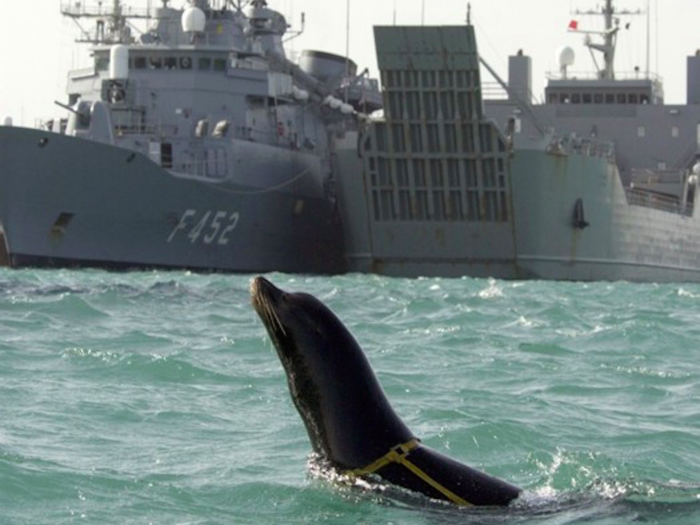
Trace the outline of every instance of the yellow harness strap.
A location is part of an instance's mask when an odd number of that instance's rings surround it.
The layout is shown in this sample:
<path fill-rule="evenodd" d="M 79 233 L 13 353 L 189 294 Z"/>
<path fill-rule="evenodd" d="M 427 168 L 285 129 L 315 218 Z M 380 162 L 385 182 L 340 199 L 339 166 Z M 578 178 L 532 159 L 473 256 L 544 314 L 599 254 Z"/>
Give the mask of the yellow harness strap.
<path fill-rule="evenodd" d="M 442 494 L 455 504 L 463 506 L 473 506 L 471 504 L 445 487 L 435 480 L 414 464 L 407 459 L 408 455 L 419 446 L 420 442 L 418 439 L 414 438 L 404 444 L 400 444 L 394 447 L 385 455 L 364 468 L 356 469 L 345 473 L 352 476 L 361 476 L 374 473 L 385 466 L 391 463 L 396 463 L 404 466 L 425 482 Z"/>

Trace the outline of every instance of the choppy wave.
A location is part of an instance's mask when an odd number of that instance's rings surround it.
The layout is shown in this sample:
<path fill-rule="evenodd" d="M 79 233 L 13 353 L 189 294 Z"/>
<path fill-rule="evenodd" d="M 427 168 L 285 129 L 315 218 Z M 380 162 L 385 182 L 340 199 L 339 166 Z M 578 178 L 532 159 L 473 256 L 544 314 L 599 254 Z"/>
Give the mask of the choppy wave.
<path fill-rule="evenodd" d="M 699 285 L 586 284 L 459 279 L 396 279 L 356 275 L 328 278 L 270 275 L 281 287 L 315 293 L 339 314 L 364 348 L 397 412 L 429 446 L 524 487 L 525 495 L 512 509 L 460 510 L 385 487 L 349 487 L 307 465 L 309 442 L 289 397 L 284 373 L 263 329 L 249 305 L 249 276 L 196 275 L 184 272 L 0 271 L 0 509 L 0 523 L 141 523 L 451 523 L 547 525 L 586 523 L 601 525 L 646 522 L 670 525 L 700 522 L 700 364 L 696 351 L 700 334 Z"/>

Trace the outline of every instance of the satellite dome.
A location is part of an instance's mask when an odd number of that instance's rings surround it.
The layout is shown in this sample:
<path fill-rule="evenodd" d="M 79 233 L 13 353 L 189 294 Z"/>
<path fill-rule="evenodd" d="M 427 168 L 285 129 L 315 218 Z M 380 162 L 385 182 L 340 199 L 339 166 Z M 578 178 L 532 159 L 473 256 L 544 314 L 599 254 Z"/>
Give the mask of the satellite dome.
<path fill-rule="evenodd" d="M 574 49 L 568 46 L 563 46 L 557 50 L 557 61 L 560 68 L 566 68 L 574 65 L 575 61 L 575 54 Z"/>
<path fill-rule="evenodd" d="M 185 33 L 203 33 L 206 25 L 206 15 L 202 9 L 192 6 L 184 10 L 182 17 L 182 28 Z"/>

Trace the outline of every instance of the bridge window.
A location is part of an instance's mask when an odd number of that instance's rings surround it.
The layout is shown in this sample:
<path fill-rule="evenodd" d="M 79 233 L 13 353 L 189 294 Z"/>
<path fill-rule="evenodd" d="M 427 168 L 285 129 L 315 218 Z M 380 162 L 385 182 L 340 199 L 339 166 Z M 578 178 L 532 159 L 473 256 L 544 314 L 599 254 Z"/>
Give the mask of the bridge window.
<path fill-rule="evenodd" d="M 628 99 L 629 104 L 637 104 L 638 102 L 638 95 L 633 93 L 631 94 L 629 94 Z"/>
<path fill-rule="evenodd" d="M 620 104 L 626 104 L 627 102 L 627 98 L 626 94 L 622 93 L 618 93 L 620 94 L 617 94 L 617 103 Z"/>
<path fill-rule="evenodd" d="M 109 67 L 109 59 L 105 57 L 100 57 L 95 59 L 95 67 L 97 71 L 104 71 L 108 69 Z"/>
<path fill-rule="evenodd" d="M 147 65 L 147 62 L 146 57 L 141 56 L 139 57 L 135 57 L 134 60 L 134 68 L 137 69 L 146 69 Z"/>
<path fill-rule="evenodd" d="M 198 62 L 198 66 L 199 70 L 210 70 L 211 68 L 212 62 L 211 58 L 207 57 L 201 57 Z"/>

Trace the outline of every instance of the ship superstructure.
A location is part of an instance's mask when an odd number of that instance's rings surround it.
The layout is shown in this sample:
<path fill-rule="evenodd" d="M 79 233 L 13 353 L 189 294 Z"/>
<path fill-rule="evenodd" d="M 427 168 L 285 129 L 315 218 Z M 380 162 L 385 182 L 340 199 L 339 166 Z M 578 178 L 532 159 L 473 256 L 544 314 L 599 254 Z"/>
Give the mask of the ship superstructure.
<path fill-rule="evenodd" d="M 623 13 L 608 0 L 598 13 L 604 21 L 604 30 L 587 33 L 586 43 L 599 64 L 595 74 L 572 73 L 573 50 L 565 48 L 560 51 L 561 71 L 549 77 L 544 104 L 533 104 L 531 58 L 520 52 L 510 58 L 507 83 L 479 56 L 472 26 L 376 28 L 375 35 L 385 99 L 385 118 L 369 122 L 359 137 L 361 158 L 355 161 L 349 151 L 339 159 L 344 172 L 362 172 L 362 179 L 340 176 L 345 202 L 357 202 L 361 194 L 366 207 L 359 212 L 356 205 L 343 207 L 352 268 L 396 275 L 466 275 L 540 279 L 665 281 L 700 280 L 700 225 L 695 204 L 700 167 L 697 163 L 700 140 L 700 56 L 688 57 L 688 104 L 668 107 L 663 101 L 663 85 L 658 77 L 646 73 L 618 74 L 613 63 Z M 483 98 L 480 64 L 502 84 L 505 97 L 493 100 Z"/>
<path fill-rule="evenodd" d="M 298 65 L 287 59 L 283 43 L 289 25 L 284 17 L 261 0 L 243 1 L 191 0 L 179 9 L 167 1 L 154 10 L 132 9 L 118 0 L 111 2 L 62 1 L 61 12 L 77 21 L 82 31 L 79 41 L 91 44 L 92 66 L 69 73 L 66 102 L 59 102 L 69 116 L 48 121 L 43 130 L 0 127 L 0 221 L 5 259 L 10 265 L 138 267 L 176 267 L 218 271 L 251 271 L 338 272 L 344 269 L 342 228 L 338 217 L 331 164 L 331 140 L 336 130 L 354 125 L 356 112 L 376 109 L 381 103 L 376 84 L 345 57 L 317 51 L 304 52 Z M 94 22 L 93 29 L 84 29 L 85 19 Z M 139 20 L 146 29 L 137 32 Z"/>
<path fill-rule="evenodd" d="M 665 105 L 662 81 L 647 70 L 621 74 L 615 67 L 615 50 L 625 15 L 608 0 L 597 14 L 604 22 L 602 31 L 581 31 L 597 65 L 593 75 L 573 71 L 574 51 L 565 47 L 559 52 L 561 70 L 549 76 L 543 104 L 532 101 L 532 59 L 521 51 L 510 58 L 507 82 L 480 57 L 473 25 L 375 27 L 375 41 L 383 90 L 348 58 L 321 51 L 305 51 L 298 62 L 289 61 L 284 48 L 287 20 L 264 1 L 191 0 L 179 10 L 166 1 L 155 11 L 134 11 L 116 0 L 110 5 L 63 1 L 64 15 L 98 22 L 80 38 L 93 45 L 92 66 L 69 74 L 67 119 L 56 119 L 43 131 L 0 126 L 0 257 L 11 266 L 173 267 L 220 271 L 369 272 L 400 276 L 467 276 L 580 280 L 700 281 L 700 223 L 696 203 L 700 164 L 700 55 L 688 56 L 688 101 L 682 105 Z M 484 97 L 483 70 L 502 84 L 503 97 Z M 138 34 L 130 18 L 144 21 L 146 30 Z"/>

